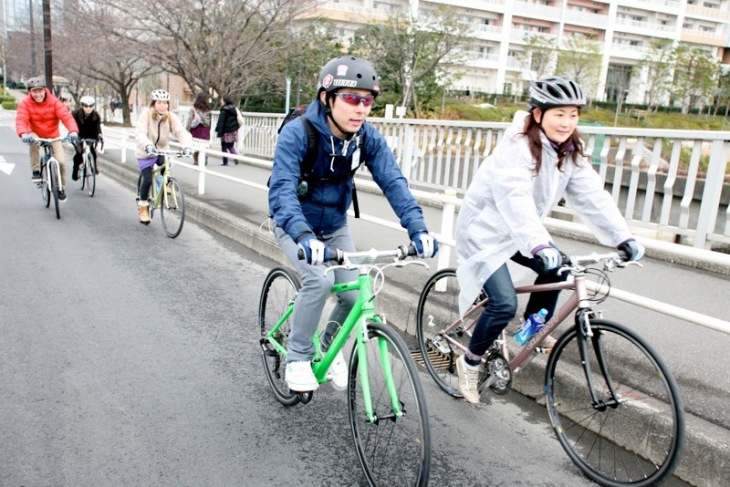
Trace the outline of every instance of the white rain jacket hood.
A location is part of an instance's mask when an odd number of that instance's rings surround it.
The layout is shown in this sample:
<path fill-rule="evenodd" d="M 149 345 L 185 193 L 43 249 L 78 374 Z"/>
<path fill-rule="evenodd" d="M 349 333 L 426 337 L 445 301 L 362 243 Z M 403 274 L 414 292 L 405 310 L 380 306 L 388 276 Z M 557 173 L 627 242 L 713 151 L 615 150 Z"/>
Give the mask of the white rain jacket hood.
<path fill-rule="evenodd" d="M 456 224 L 456 248 L 459 264 L 457 272 L 460 287 L 459 306 L 462 316 L 478 296 L 485 281 L 517 252 L 529 257 L 536 246 L 549 244 L 552 240 L 542 222 L 562 197 L 575 210 L 601 244 L 615 246 L 631 237 L 631 233 L 610 194 L 603 189 L 604 183 L 591 165 L 590 159 L 578 156 L 577 165 L 569 159 L 564 162 L 562 170 L 557 168 L 558 156 L 548 139 L 542 134 L 542 166 L 538 175 L 533 172 L 534 165 L 526 136 L 522 135 L 527 112 L 519 111 L 492 153 L 481 165 L 465 196 Z M 512 273 L 514 280 L 522 278 Z"/>

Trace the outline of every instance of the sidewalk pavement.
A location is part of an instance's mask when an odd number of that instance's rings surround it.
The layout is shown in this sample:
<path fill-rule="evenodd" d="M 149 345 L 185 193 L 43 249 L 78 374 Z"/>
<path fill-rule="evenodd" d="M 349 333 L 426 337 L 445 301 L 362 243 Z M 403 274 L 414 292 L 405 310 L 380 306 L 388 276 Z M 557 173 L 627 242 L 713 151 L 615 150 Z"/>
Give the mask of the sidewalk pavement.
<path fill-rule="evenodd" d="M 197 172 L 180 168 L 174 172 L 182 184 L 186 195 L 186 217 L 207 228 L 240 243 L 283 266 L 290 266 L 267 227 L 267 200 L 265 191 L 251 190 L 229 181 L 209 176 L 206 183 L 208 195 L 197 195 Z M 687 441 L 682 459 L 675 474 L 690 484 L 706 487 L 724 487 L 730 477 L 730 430 L 718 425 L 723 421 L 709 421 L 686 413 Z M 419 293 L 426 280 L 436 269 L 436 260 L 428 261 L 430 269 L 409 266 L 407 272 L 389 271 L 386 276 L 387 284 L 378 296 L 379 309 L 391 324 L 399 328 L 412 338 L 408 340 L 415 351 L 415 316 Z M 379 248 L 392 248 L 407 241 L 406 233 L 351 218 L 350 223 L 355 241 Z M 107 155 L 100 155 L 100 171 L 135 191 L 138 177 L 138 169 L 132 152 L 128 151 L 126 164 L 119 164 L 119 150 L 108 147 Z M 513 389 L 543 403 L 544 362 L 534 359 L 526 368 L 522 369 L 513 384 Z M 396 221 L 392 211 L 380 196 L 359 192 L 361 212 Z M 269 170 L 247 166 L 245 178 L 265 187 Z M 433 231 L 438 231 L 440 209 L 423 207 L 427 223 Z M 220 163 L 218 159 L 212 158 L 209 163 L 209 169 L 217 170 Z M 130 204 L 130 218 L 136 218 L 136 212 Z M 244 166 L 235 166 L 239 172 Z"/>

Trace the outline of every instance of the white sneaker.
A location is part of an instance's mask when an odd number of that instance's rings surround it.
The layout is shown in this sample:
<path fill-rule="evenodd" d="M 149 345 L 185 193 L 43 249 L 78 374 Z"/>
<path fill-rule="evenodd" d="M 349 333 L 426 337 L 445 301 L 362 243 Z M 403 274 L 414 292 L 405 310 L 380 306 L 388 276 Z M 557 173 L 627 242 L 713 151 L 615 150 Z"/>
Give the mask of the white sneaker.
<path fill-rule="evenodd" d="M 285 379 L 290 390 L 298 392 L 306 392 L 316 390 L 319 386 L 311 367 L 311 362 L 307 361 L 293 361 L 286 364 Z"/>
<path fill-rule="evenodd" d="M 456 364 L 459 388 L 465 400 L 473 404 L 480 404 L 480 395 L 478 390 L 478 386 L 480 367 L 478 366 L 475 367 L 468 365 L 465 361 L 463 354 L 457 359 Z"/>
<path fill-rule="evenodd" d="M 348 382 L 348 368 L 343 356 L 342 351 L 339 351 L 329 368 L 326 375 L 327 379 L 331 381 L 332 385 L 335 390 L 342 391 L 346 390 Z"/>

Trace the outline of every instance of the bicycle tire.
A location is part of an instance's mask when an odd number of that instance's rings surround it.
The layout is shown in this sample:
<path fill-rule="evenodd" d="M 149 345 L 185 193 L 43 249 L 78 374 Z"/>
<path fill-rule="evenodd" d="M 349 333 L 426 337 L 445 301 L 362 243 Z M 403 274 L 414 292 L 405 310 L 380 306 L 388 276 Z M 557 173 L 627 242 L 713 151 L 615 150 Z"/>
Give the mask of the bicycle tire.
<path fill-rule="evenodd" d="M 164 191 L 162 195 L 162 202 L 160 206 L 161 218 L 164 231 L 169 238 L 176 238 L 181 233 L 185 219 L 185 196 L 179 184 L 176 179 L 169 177 L 167 180 L 166 188 L 159 190 Z"/>
<path fill-rule="evenodd" d="M 300 402 L 301 394 L 289 390 L 285 380 L 285 357 L 278 352 L 267 338 L 269 332 L 284 313 L 300 288 L 299 279 L 288 269 L 278 267 L 271 270 L 265 278 L 260 297 L 259 308 L 260 341 L 262 361 L 266 377 L 277 400 L 285 406 L 291 406 Z M 288 348 L 288 338 L 291 327 L 291 317 L 277 330 L 276 339 L 284 348 Z"/>
<path fill-rule="evenodd" d="M 56 218 L 60 220 L 60 209 L 58 196 L 59 190 L 59 179 L 58 162 L 51 161 L 49 163 L 49 171 L 51 196 L 54 206 Z"/>
<path fill-rule="evenodd" d="M 88 195 L 93 198 L 95 192 L 96 177 L 95 162 L 93 156 L 89 151 L 85 155 L 83 167 L 83 179 L 85 183 Z M 82 181 L 82 191 L 84 187 L 84 183 Z"/>
<path fill-rule="evenodd" d="M 369 485 L 407 485 L 424 486 L 428 484 L 430 471 L 431 451 L 430 428 L 425 396 L 419 377 L 417 367 L 405 342 L 394 330 L 381 323 L 368 323 L 367 360 L 367 371 L 373 408 L 376 419 L 373 423 L 367 419 L 363 401 L 357 342 L 353 347 L 349 365 L 348 398 L 350 424 L 358 458 Z M 385 381 L 381 354 L 384 349 L 388 351 L 395 387 L 403 414 L 399 417 L 394 416 L 389 392 Z"/>
<path fill-rule="evenodd" d="M 47 164 L 43 164 L 40 169 L 41 179 L 40 186 L 42 194 L 42 200 L 45 207 L 49 209 L 51 200 L 50 196 L 51 194 L 48 182 L 47 174 Z"/>
<path fill-rule="evenodd" d="M 554 431 L 567 454 L 586 476 L 603 486 L 614 487 L 631 486 L 640 487 L 656 485 L 672 474 L 680 458 L 684 443 L 684 414 L 677 384 L 666 364 L 650 345 L 634 331 L 620 324 L 608 320 L 592 319 L 591 324 L 594 336 L 586 341 L 593 382 L 601 401 L 608 398 L 608 391 L 594 351 L 598 345 L 603 352 L 611 383 L 622 400 L 615 408 L 609 406 L 602 411 L 592 406 L 585 373 L 581 365 L 578 344 L 577 327 L 572 327 L 561 337 L 553 348 L 547 364 L 545 379 L 548 410 Z"/>
<path fill-rule="evenodd" d="M 455 269 L 447 268 L 439 271 L 432 275 L 426 283 L 419 297 L 416 318 L 416 332 L 421 358 L 425 367 L 438 386 L 445 392 L 454 397 L 462 397 L 458 384 L 458 378 L 456 368 L 456 361 L 461 354 L 461 350 L 456 350 L 447 342 L 439 339 L 443 336 L 443 330 L 450 324 L 460 319 L 458 301 L 459 287 Z M 466 349 L 469 343 L 470 336 L 459 324 L 449 333 L 449 337 L 458 342 Z"/>

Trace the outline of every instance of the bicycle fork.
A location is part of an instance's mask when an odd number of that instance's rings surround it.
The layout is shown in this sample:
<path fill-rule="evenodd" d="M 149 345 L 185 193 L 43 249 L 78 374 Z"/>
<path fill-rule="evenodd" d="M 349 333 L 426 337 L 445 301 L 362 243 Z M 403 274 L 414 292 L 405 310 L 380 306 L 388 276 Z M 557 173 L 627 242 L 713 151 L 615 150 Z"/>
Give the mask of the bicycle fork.
<path fill-rule="evenodd" d="M 392 368 L 387 340 L 380 337 L 377 338 L 381 364 L 384 377 L 391 403 L 392 413 L 380 416 L 374 412 L 371 392 L 368 372 L 367 353 L 367 344 L 370 338 L 368 338 L 367 325 L 363 318 L 360 327 L 361 329 L 357 336 L 358 371 L 361 378 L 362 393 L 366 416 L 370 423 L 377 424 L 382 420 L 388 419 L 394 421 L 401 417 L 405 414 L 398 396 L 392 372 Z"/>
<path fill-rule="evenodd" d="M 603 411 L 610 407 L 614 409 L 621 403 L 621 398 L 614 388 L 612 382 L 601 341 L 602 332 L 596 332 L 591 328 L 590 319 L 592 311 L 585 309 L 581 309 L 576 314 L 577 339 L 580 357 L 590 394 L 592 407 L 599 411 Z M 590 353 L 588 343 L 589 339 L 606 387 L 610 394 L 610 399 L 604 401 L 599 399 L 593 377 L 589 355 Z"/>

